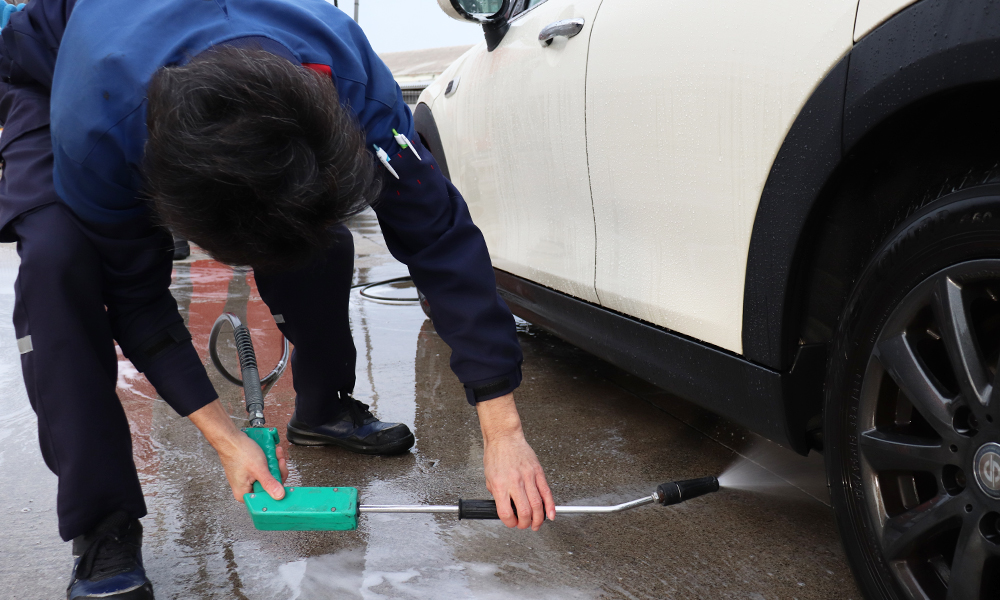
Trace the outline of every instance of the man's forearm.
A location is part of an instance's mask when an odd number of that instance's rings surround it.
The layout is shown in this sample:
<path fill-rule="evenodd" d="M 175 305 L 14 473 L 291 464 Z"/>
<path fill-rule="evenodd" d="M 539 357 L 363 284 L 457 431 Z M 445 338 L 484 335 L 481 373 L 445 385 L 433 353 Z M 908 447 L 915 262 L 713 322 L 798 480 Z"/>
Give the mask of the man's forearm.
<path fill-rule="evenodd" d="M 488 398 L 491 405 L 520 385 L 522 356 L 513 316 L 498 294 L 489 251 L 482 233 L 473 221 L 467 205 L 459 192 L 442 174 L 433 157 L 415 136 L 411 147 L 421 154 L 419 162 L 409 150 L 393 157 L 393 165 L 399 171 L 400 179 L 388 178 L 379 201 L 374 206 L 387 247 L 396 259 L 407 265 L 415 283 L 426 296 L 434 316 L 435 330 L 452 350 L 451 367 L 465 386 L 467 399 L 473 405 Z"/>
<path fill-rule="evenodd" d="M 201 358 L 192 344 L 190 335 L 178 310 L 177 302 L 170 291 L 173 264 L 166 250 L 173 247 L 171 237 L 147 215 L 122 222 L 108 223 L 95 223 L 77 219 L 80 229 L 101 256 L 105 274 L 102 290 L 113 335 L 123 353 L 147 378 L 164 400 L 182 416 L 187 416 L 218 397 L 206 372 Z"/>

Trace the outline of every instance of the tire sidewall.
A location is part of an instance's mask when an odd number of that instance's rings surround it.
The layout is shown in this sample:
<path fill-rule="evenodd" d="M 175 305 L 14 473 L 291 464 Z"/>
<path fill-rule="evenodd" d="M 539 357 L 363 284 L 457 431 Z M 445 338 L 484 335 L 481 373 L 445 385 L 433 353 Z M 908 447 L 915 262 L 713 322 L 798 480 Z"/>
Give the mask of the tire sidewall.
<path fill-rule="evenodd" d="M 866 492 L 862 480 L 857 421 L 859 417 L 862 386 L 872 352 L 881 330 L 895 308 L 917 285 L 941 270 L 961 262 L 985 258 L 1000 258 L 1000 184 L 972 188 L 944 196 L 912 215 L 896 228 L 873 254 L 849 297 L 832 343 L 825 385 L 824 425 L 825 455 L 832 505 L 848 561 L 864 594 L 871 599 L 907 599 L 880 551 L 877 524 L 873 524 L 864 500 Z"/>

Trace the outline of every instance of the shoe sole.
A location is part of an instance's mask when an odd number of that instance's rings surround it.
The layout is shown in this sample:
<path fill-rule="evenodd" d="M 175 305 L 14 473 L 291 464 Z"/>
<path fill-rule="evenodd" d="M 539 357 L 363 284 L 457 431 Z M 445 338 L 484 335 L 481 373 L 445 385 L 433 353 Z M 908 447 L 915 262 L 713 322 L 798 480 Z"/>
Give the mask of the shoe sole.
<path fill-rule="evenodd" d="M 374 455 L 390 455 L 401 454 L 409 450 L 415 444 L 415 436 L 411 433 L 405 437 L 391 443 L 377 446 L 372 446 L 346 441 L 323 435 L 301 430 L 288 425 L 286 435 L 290 443 L 303 446 L 337 446 L 359 454 Z"/>
<path fill-rule="evenodd" d="M 94 596 L 93 595 L 73 597 L 71 600 L 97 600 L 101 599 L 124 600 L 155 600 L 151 582 L 139 587 L 119 594 Z"/>

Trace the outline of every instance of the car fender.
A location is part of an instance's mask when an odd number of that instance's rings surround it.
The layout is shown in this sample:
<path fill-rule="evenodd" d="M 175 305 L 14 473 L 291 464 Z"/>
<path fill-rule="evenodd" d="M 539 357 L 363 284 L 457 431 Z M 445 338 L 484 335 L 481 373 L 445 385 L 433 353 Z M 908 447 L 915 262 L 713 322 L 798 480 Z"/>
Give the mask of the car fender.
<path fill-rule="evenodd" d="M 917 0 L 860 0 L 855 21 L 854 41 L 857 42 L 887 20 L 908 6 L 912 4 Z"/>
<path fill-rule="evenodd" d="M 971 84 L 1000 81 L 1000 8 L 988 0 L 922 0 L 903 9 L 870 32 L 827 75 L 800 111 L 777 155 L 763 189 L 752 232 L 746 272 L 742 337 L 745 358 L 782 371 L 789 369 L 797 352 L 801 304 L 800 285 L 808 264 L 810 234 L 819 217 L 818 201 L 825 184 L 830 181 L 842 159 L 870 132 L 898 112 L 936 94 Z"/>

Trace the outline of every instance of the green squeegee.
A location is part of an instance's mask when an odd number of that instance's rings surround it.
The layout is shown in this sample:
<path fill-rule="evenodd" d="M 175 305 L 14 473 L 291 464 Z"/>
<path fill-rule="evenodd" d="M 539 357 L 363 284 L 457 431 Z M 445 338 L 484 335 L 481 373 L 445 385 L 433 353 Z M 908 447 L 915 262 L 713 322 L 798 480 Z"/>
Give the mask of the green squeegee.
<path fill-rule="evenodd" d="M 331 531 L 355 529 L 357 525 L 358 505 L 358 491 L 354 488 L 306 487 L 285 487 L 285 497 L 281 500 L 275 500 L 265 492 L 259 482 L 254 482 L 254 492 L 244 495 L 244 502 L 256 528 L 265 530 Z M 275 449 L 280 440 L 276 428 L 251 427 L 243 429 L 245 433 L 260 445 L 266 456 L 271 474 L 280 482 L 280 475 Z"/>
<path fill-rule="evenodd" d="M 253 491 L 244 495 L 244 502 L 255 527 L 260 530 L 327 531 L 356 530 L 358 517 L 361 513 L 427 513 L 454 514 L 460 519 L 499 519 L 494 500 L 461 500 L 455 505 L 358 505 L 358 490 L 350 487 L 285 487 L 285 498 L 275 501 L 263 489 L 259 482 L 254 482 Z M 243 431 L 261 447 L 267 459 L 269 469 L 273 477 L 281 481 L 276 449 L 280 439 L 276 428 L 265 427 L 263 398 L 287 366 L 289 346 L 285 339 L 283 356 L 273 371 L 263 379 L 259 378 L 254 351 L 248 328 L 232 313 L 223 313 L 213 327 L 210 339 L 210 355 L 216 367 L 226 379 L 243 387 L 250 424 Z M 555 506 L 556 514 L 604 514 L 615 513 L 653 503 L 672 505 L 718 490 L 720 482 L 712 476 L 660 484 L 652 495 L 613 506 Z M 217 352 L 218 335 L 224 322 L 229 322 L 233 327 L 243 380 L 231 375 L 222 364 Z"/>
<path fill-rule="evenodd" d="M 249 330 L 233 313 L 223 313 L 213 327 L 210 339 L 210 355 L 216 367 L 225 378 L 243 387 L 250 426 L 242 430 L 263 449 L 271 475 L 277 480 L 282 481 L 275 448 L 280 441 L 277 429 L 265 426 L 263 400 L 266 393 L 274 384 L 286 368 L 289 352 L 289 344 L 285 339 L 282 359 L 270 374 L 260 380 Z M 356 488 L 337 487 L 285 487 L 285 498 L 275 501 L 263 488 L 259 482 L 254 482 L 253 492 L 244 495 L 244 502 L 256 528 L 262 530 L 334 531 L 355 529 L 357 525 L 358 496 Z M 231 375 L 219 359 L 217 348 L 218 336 L 225 322 L 232 324 L 243 379 Z"/>

